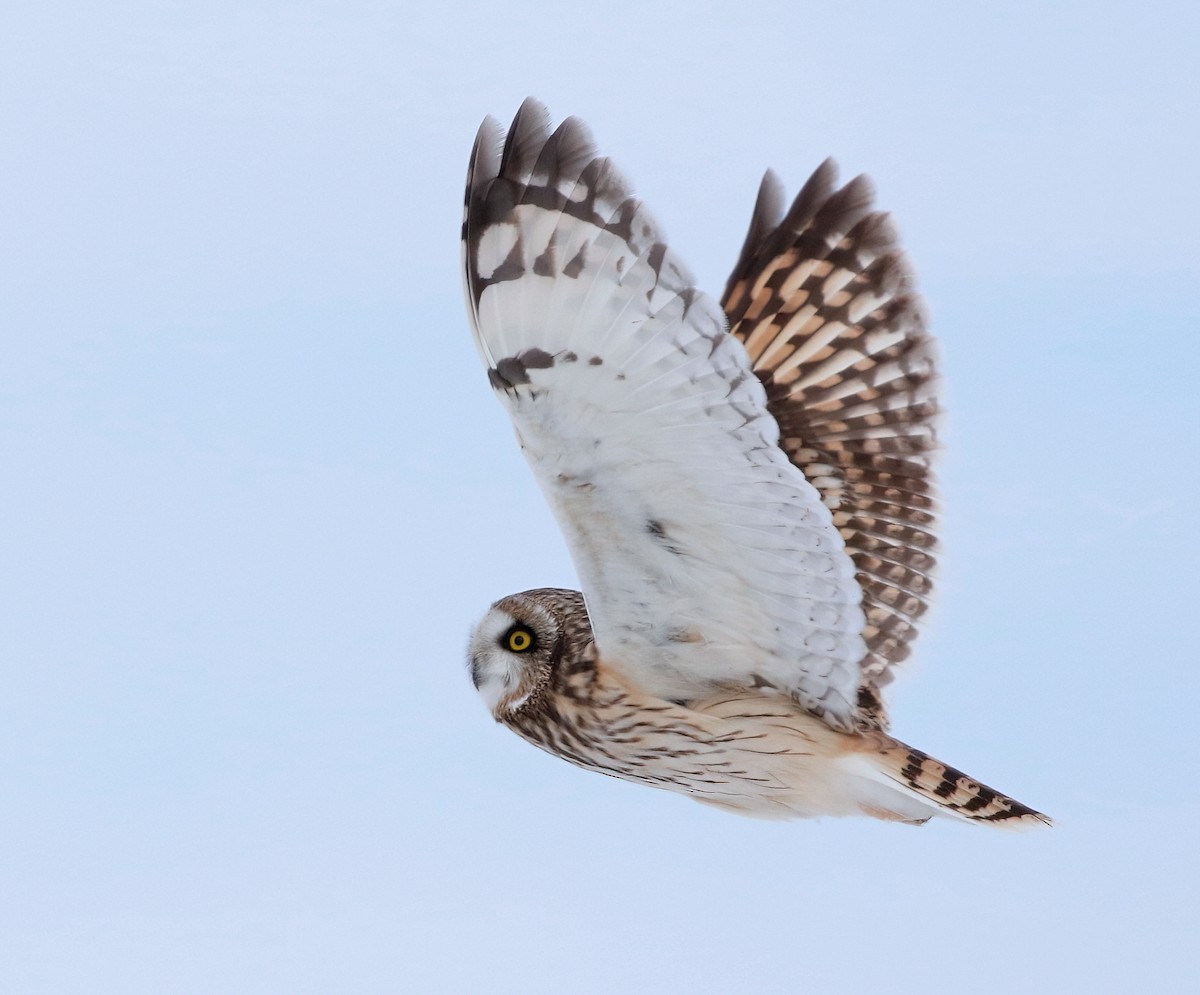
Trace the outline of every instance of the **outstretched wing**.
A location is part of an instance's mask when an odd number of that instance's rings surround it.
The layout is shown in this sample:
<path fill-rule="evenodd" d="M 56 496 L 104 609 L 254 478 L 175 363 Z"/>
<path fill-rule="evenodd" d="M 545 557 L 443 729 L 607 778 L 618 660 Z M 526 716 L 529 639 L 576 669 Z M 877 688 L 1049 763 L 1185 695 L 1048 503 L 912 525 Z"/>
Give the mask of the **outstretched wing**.
<path fill-rule="evenodd" d="M 608 160 L 596 156 L 584 125 L 570 118 L 551 134 L 545 109 L 527 100 L 506 135 L 491 119 L 482 126 L 470 165 L 463 236 L 468 306 L 491 383 L 513 419 L 517 435 L 571 547 L 601 655 L 643 691 L 685 702 L 723 685 L 778 686 L 838 728 L 854 726 L 866 641 L 855 566 L 819 492 L 778 445 L 780 432 L 742 346 L 726 330 L 725 317 L 713 300 L 695 289 L 690 275 Z"/>
<path fill-rule="evenodd" d="M 916 624 L 928 605 L 934 561 L 935 496 L 931 468 L 938 409 L 936 359 L 910 270 L 889 217 L 871 209 L 872 189 L 864 176 L 836 190 L 834 164 L 828 160 L 816 171 L 786 212 L 782 185 L 770 171 L 763 180 L 747 239 L 722 300 L 733 335 L 743 342 L 767 393 L 769 410 L 781 428 L 781 446 L 822 496 L 855 564 L 866 619 L 861 706 L 869 717 L 885 722 L 878 690 L 890 679 L 890 666 L 908 656 Z"/>

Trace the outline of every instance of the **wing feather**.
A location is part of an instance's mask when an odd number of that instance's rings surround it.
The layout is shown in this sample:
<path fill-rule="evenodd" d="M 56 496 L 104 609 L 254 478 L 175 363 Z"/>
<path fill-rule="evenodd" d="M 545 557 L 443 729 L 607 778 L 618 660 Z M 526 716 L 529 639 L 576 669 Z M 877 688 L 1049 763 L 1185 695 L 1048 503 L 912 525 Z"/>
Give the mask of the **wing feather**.
<path fill-rule="evenodd" d="M 936 497 L 932 469 L 939 404 L 935 349 L 897 232 L 886 214 L 872 210 L 872 188 L 862 176 L 837 189 L 835 165 L 829 159 L 818 168 L 786 211 L 783 186 L 771 171 L 763 179 L 747 237 L 722 300 L 733 334 L 745 344 L 754 369 L 766 389 L 769 409 L 781 427 L 781 446 L 822 496 L 856 566 L 866 620 L 860 707 L 879 725 L 887 723 L 879 690 L 890 680 L 892 666 L 908 656 L 931 593 L 936 550 Z"/>
<path fill-rule="evenodd" d="M 527 100 L 503 140 L 495 121 L 485 121 L 472 154 L 463 235 L 468 308 L 492 386 L 510 413 L 523 450 L 567 538 L 581 580 L 598 646 L 606 662 L 623 669 L 641 690 L 684 702 L 710 693 L 715 686 L 778 686 L 838 728 L 850 728 L 860 721 L 857 699 L 867 648 L 861 590 L 832 510 L 822 503 L 819 490 L 779 446 L 779 426 L 768 408 L 768 395 L 715 302 L 695 289 L 691 275 L 611 163 L 596 155 L 584 126 L 569 118 L 551 133 L 545 108 Z M 757 208 L 758 240 L 774 238 L 783 205 L 766 197 Z M 810 196 L 816 212 L 834 213 L 819 189 Z M 855 423 L 841 429 L 848 447 L 865 427 Z"/>

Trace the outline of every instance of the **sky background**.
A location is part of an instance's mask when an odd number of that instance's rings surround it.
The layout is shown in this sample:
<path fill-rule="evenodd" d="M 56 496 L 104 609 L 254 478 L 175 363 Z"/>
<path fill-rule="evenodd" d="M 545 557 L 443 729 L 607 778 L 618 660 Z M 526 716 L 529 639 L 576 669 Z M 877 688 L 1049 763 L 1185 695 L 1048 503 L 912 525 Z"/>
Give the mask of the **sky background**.
<path fill-rule="evenodd" d="M 17 4 L 0 30 L 0 968 L 3 993 L 429 993 L 1182 991 L 1195 980 L 1198 868 L 1197 432 L 1200 304 L 1200 15 L 1195 4 L 704 3 L 494 4 L 135 2 Z M 943 465 L 945 560 L 936 612 L 891 697 L 896 734 L 1058 818 L 1055 830 L 1016 835 L 945 822 L 915 829 L 857 820 L 765 824 L 577 770 L 530 747 L 492 722 L 463 669 L 468 630 L 495 597 L 534 586 L 574 585 L 572 565 L 474 353 L 462 302 L 458 239 L 466 156 L 485 113 L 508 120 L 527 93 L 589 122 L 708 289 L 718 293 L 739 249 L 761 172 L 772 165 L 794 190 L 825 155 L 872 176 L 903 231 L 943 347 L 949 411 Z"/>

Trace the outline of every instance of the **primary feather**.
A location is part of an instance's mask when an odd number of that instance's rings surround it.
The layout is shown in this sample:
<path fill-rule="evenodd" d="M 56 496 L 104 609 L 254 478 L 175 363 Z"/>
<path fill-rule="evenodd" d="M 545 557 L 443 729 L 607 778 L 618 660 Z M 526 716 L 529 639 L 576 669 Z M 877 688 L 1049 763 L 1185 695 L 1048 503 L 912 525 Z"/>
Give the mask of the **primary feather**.
<path fill-rule="evenodd" d="M 936 550 L 936 500 L 932 469 L 939 407 L 935 344 L 925 327 L 924 311 L 894 226 L 886 214 L 872 209 L 873 191 L 864 176 L 837 189 L 834 162 L 827 159 L 806 183 L 785 214 L 783 186 L 771 171 L 765 175 L 746 240 L 722 299 L 732 334 L 744 343 L 782 433 L 780 445 L 820 493 L 847 545 L 863 595 L 865 654 L 861 662 L 860 708 L 878 725 L 887 725 L 879 689 L 891 679 L 891 666 L 907 657 L 931 592 Z"/>

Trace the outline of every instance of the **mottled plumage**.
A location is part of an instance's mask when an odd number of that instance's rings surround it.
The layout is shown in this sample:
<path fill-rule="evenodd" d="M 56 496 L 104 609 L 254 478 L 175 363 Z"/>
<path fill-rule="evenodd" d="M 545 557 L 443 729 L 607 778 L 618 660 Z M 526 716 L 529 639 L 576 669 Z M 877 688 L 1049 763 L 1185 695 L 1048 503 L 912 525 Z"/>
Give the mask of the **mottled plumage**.
<path fill-rule="evenodd" d="M 908 650 L 929 595 L 935 511 L 930 466 L 937 403 L 935 354 L 894 228 L 871 205 L 871 187 L 862 177 L 836 190 L 832 164 L 822 164 L 787 211 L 780 183 L 766 175 L 748 236 L 720 306 L 703 293 L 610 161 L 597 156 L 584 125 L 571 118 L 551 132 L 545 108 L 527 100 L 506 135 L 491 118 L 480 128 L 469 171 L 463 237 L 468 309 L 491 385 L 510 413 L 519 441 L 569 543 L 584 591 L 536 590 L 497 601 L 473 633 L 469 655 L 473 680 L 497 718 L 531 742 L 580 766 L 674 790 L 746 814 L 783 817 L 863 814 L 915 823 L 941 813 L 1010 825 L 1045 817 L 889 737 L 880 689 Z"/>
<path fill-rule="evenodd" d="M 936 444 L 937 379 L 934 344 L 925 329 L 924 313 L 894 227 L 885 213 L 871 210 L 873 192 L 868 178 L 860 176 L 838 190 L 832 160 L 823 162 L 785 213 L 783 187 L 771 171 L 764 177 L 746 241 L 722 301 L 733 334 L 746 346 L 754 371 L 767 389 L 768 409 L 781 426 L 780 446 L 820 493 L 844 539 L 862 589 L 867 652 L 861 662 L 860 706 L 879 726 L 887 723 L 878 689 L 892 678 L 889 666 L 906 658 L 933 583 L 935 507 L 930 457 Z"/>

